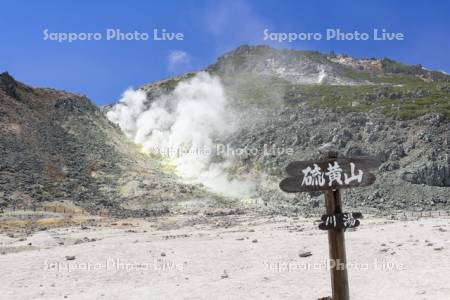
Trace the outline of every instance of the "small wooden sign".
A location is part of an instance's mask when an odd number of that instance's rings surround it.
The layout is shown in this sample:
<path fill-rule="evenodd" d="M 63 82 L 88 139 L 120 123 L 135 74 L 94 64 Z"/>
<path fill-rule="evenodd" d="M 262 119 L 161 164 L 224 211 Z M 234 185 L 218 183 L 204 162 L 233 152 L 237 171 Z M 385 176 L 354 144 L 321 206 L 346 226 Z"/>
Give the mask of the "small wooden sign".
<path fill-rule="evenodd" d="M 326 214 L 322 216 L 322 222 L 319 226 L 320 229 L 328 230 L 329 253 L 330 261 L 340 261 L 344 266 L 344 268 L 337 268 L 336 265 L 330 265 L 331 269 L 331 277 L 332 297 L 327 299 L 349 300 L 349 289 L 346 262 L 346 255 L 344 233 L 346 228 L 353 228 L 359 226 L 360 222 L 358 219 L 363 215 L 359 213 L 342 213 L 342 207 L 340 189 L 345 188 L 368 186 L 375 182 L 375 176 L 369 171 L 378 167 L 381 163 L 376 159 L 364 157 L 352 158 L 337 158 L 337 151 L 329 151 L 321 161 L 298 161 L 290 163 L 286 169 L 287 173 L 291 176 L 280 181 L 280 189 L 289 193 L 319 191 L 324 191 L 325 199 Z"/>
<path fill-rule="evenodd" d="M 329 215 L 324 215 L 321 217 L 322 223 L 319 224 L 319 229 L 324 230 L 332 230 L 341 229 L 354 228 L 359 226 L 360 224 L 359 218 L 363 218 L 361 213 L 336 213 Z"/>
<path fill-rule="evenodd" d="M 373 184 L 376 178 L 373 174 L 368 171 L 375 168 L 380 164 L 376 160 L 367 158 L 351 158 L 347 159 L 331 159 L 320 161 L 298 161 L 290 163 L 286 169 L 287 173 L 292 176 L 280 181 L 280 188 L 284 191 L 289 193 L 304 192 L 331 190 L 346 188 L 367 186 Z"/>

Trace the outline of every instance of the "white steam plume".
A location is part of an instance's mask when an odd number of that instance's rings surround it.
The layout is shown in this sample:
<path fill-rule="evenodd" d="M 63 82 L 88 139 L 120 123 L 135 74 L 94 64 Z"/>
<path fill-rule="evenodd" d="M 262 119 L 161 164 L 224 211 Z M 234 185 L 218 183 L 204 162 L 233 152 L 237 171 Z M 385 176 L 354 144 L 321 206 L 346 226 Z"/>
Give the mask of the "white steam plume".
<path fill-rule="evenodd" d="M 228 160 L 221 163 L 213 163 L 211 160 L 215 146 L 214 140 L 230 133 L 235 129 L 227 108 L 227 99 L 219 78 L 210 76 L 207 72 L 200 72 L 195 77 L 179 83 L 172 93 L 158 98 L 147 104 L 146 93 L 141 90 L 126 90 L 121 99 L 106 116 L 113 122 L 119 125 L 124 132 L 137 143 L 142 144 L 145 150 L 168 154 L 176 167 L 178 173 L 186 182 L 200 182 L 213 191 L 229 196 L 238 197 L 250 197 L 256 185 L 252 180 L 229 180 L 225 169 L 232 163 Z"/>

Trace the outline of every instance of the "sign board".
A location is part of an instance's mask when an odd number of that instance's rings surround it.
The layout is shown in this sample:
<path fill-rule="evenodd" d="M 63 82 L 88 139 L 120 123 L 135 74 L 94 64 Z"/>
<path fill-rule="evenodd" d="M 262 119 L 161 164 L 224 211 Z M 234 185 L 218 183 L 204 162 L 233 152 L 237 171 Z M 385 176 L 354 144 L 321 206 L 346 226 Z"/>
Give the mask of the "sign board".
<path fill-rule="evenodd" d="M 298 161 L 290 163 L 286 169 L 287 173 L 292 176 L 281 181 L 280 188 L 284 191 L 289 193 L 304 192 L 331 190 L 346 188 L 367 186 L 373 184 L 376 178 L 369 170 L 376 168 L 380 164 L 376 160 L 368 158 L 350 158 L 348 159 L 330 159 L 319 161 Z"/>
<path fill-rule="evenodd" d="M 319 224 L 319 228 L 328 231 L 329 253 L 330 261 L 340 261 L 344 266 L 344 268 L 337 268 L 336 265 L 330 265 L 331 269 L 332 297 L 327 299 L 349 300 L 349 290 L 346 263 L 346 255 L 344 234 L 345 228 L 353 228 L 359 226 L 360 222 L 358 219 L 363 215 L 359 213 L 342 213 L 342 206 L 340 193 L 340 189 L 345 188 L 359 187 L 371 185 L 375 182 L 375 177 L 370 171 L 377 168 L 381 163 L 375 159 L 366 157 L 350 158 L 337 158 L 337 152 L 329 151 L 322 161 L 298 161 L 290 163 L 285 170 L 291 176 L 280 181 L 280 189 L 289 193 L 319 191 L 324 191 L 325 198 L 326 214 L 322 216 L 322 223 Z"/>
<path fill-rule="evenodd" d="M 341 229 L 354 228 L 359 226 L 361 221 L 357 220 L 362 217 L 362 213 L 336 213 L 331 215 L 323 215 L 321 218 L 322 222 L 319 225 L 319 229 L 324 230 L 337 229 Z"/>

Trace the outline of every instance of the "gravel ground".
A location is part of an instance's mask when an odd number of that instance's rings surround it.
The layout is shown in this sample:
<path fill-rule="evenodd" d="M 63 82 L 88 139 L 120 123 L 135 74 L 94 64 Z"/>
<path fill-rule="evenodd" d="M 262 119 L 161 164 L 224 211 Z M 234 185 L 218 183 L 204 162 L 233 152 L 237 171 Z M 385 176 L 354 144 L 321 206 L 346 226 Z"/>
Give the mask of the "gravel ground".
<path fill-rule="evenodd" d="M 314 219 L 240 216 L 230 222 L 233 216 L 210 218 L 212 222 L 187 226 L 172 226 L 180 220 L 173 218 L 156 222 L 136 220 L 114 222 L 108 220 L 96 225 L 51 229 L 28 234 L 0 234 L 0 261 L 2 289 L 1 299 L 256 299 L 317 299 L 331 294 L 329 272 L 326 267 L 328 252 L 327 234 L 318 229 Z M 450 292 L 449 230 L 450 218 L 431 218 L 406 221 L 391 221 L 373 218 L 365 218 L 358 230 L 346 233 L 347 253 L 349 264 L 349 280 L 352 299 L 447 299 Z M 304 252 L 311 252 L 312 256 L 302 257 Z"/>

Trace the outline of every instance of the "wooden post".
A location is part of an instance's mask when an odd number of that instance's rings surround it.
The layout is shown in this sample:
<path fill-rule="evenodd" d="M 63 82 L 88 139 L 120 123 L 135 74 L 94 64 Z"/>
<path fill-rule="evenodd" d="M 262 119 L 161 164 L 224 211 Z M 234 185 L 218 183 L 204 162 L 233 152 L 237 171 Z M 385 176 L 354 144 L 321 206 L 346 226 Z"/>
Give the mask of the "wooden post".
<path fill-rule="evenodd" d="M 286 168 L 286 172 L 289 176 L 281 181 L 279 185 L 281 190 L 288 193 L 308 192 L 323 191 L 325 198 L 326 214 L 321 217 L 322 223 L 319 224 L 319 229 L 328 230 L 329 251 L 332 292 L 332 300 L 349 300 L 349 290 L 344 233 L 346 228 L 352 228 L 356 227 L 361 223 L 356 219 L 360 218 L 361 213 L 343 213 L 342 208 L 340 189 L 347 188 L 354 188 L 368 186 L 374 183 L 376 179 L 375 175 L 369 171 L 378 168 L 381 162 L 375 158 L 365 157 L 338 158 L 337 149 L 331 144 L 327 144 L 319 149 L 319 154 L 323 156 L 321 160 L 303 161 L 294 161 L 288 164 Z"/>
<path fill-rule="evenodd" d="M 349 300 L 349 288 L 347 271 L 344 229 L 332 229 L 328 231 L 329 250 L 330 268 L 331 277 L 332 295 L 332 300 Z M 325 196 L 326 214 L 331 215 L 338 213 L 342 213 L 342 206 L 340 192 L 337 188 L 336 190 L 328 190 L 324 192 Z M 328 158 L 336 158 L 338 153 L 331 152 L 327 154 Z"/>

